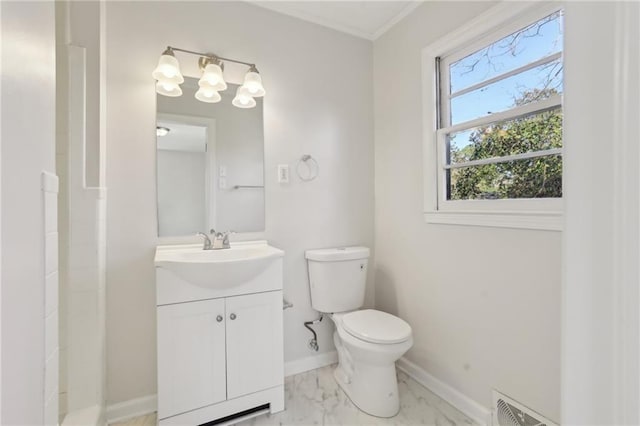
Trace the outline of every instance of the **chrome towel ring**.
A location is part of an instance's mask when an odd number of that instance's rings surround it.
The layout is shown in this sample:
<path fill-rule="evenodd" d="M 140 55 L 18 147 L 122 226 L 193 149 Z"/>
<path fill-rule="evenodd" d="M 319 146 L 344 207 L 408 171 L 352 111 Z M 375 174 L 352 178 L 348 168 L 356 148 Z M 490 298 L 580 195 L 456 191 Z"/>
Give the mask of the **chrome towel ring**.
<path fill-rule="evenodd" d="M 319 167 L 318 162 L 310 155 L 306 154 L 301 157 L 296 166 L 296 172 L 299 178 L 303 181 L 308 182 L 314 180 L 318 176 L 319 172 Z"/>

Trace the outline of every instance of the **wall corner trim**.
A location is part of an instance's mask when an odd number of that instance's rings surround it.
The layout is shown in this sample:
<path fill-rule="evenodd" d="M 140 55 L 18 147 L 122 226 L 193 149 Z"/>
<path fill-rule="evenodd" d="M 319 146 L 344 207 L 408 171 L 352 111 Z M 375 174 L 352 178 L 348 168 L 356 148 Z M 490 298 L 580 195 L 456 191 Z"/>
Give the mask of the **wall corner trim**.
<path fill-rule="evenodd" d="M 55 173 L 46 171 L 43 170 L 41 174 L 41 188 L 43 192 L 56 193 L 56 195 L 59 191 L 59 178 Z"/>
<path fill-rule="evenodd" d="M 157 395 L 153 394 L 138 398 L 112 404 L 107 407 L 106 414 L 107 424 L 125 421 L 137 417 L 153 413 L 153 412 L 157 411 Z"/>
<path fill-rule="evenodd" d="M 481 405 L 448 384 L 435 377 L 414 363 L 403 357 L 397 363 L 397 367 L 419 383 L 437 395 L 451 405 L 469 417 L 478 424 L 484 426 L 491 426 L 492 422 L 492 415 L 491 410 Z"/>

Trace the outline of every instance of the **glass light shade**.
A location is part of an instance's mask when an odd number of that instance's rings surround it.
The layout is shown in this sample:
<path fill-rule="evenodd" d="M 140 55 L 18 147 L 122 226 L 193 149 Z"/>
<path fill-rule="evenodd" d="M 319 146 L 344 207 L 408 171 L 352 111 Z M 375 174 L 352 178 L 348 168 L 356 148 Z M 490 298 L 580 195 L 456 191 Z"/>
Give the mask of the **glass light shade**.
<path fill-rule="evenodd" d="M 265 95 L 265 91 L 262 82 L 261 77 L 259 73 L 252 71 L 246 73 L 243 86 L 246 87 L 252 97 L 261 97 Z"/>
<path fill-rule="evenodd" d="M 199 82 L 199 87 L 208 86 L 214 90 L 218 91 L 222 91 L 227 89 L 227 85 L 224 80 L 222 68 L 216 64 L 208 64 L 205 68 L 202 76 Z"/>
<path fill-rule="evenodd" d="M 160 58 L 158 64 L 156 68 L 152 73 L 153 78 L 159 81 L 170 83 L 180 84 L 184 82 L 184 79 L 180 71 L 179 64 L 175 56 L 167 54 L 163 54 Z"/>
<path fill-rule="evenodd" d="M 158 81 L 156 84 L 156 92 L 162 95 L 172 97 L 177 97 L 182 95 L 182 90 L 178 84 L 170 82 L 162 81 Z"/>
<path fill-rule="evenodd" d="M 208 86 L 200 87 L 198 91 L 196 92 L 195 97 L 197 100 L 208 103 L 218 103 L 221 99 L 221 95 L 217 91 L 213 89 Z"/>
<path fill-rule="evenodd" d="M 250 94 L 246 87 L 240 86 L 237 90 L 236 95 L 232 102 L 233 105 L 240 108 L 251 108 L 256 106 L 256 102 L 254 98 Z"/>
<path fill-rule="evenodd" d="M 156 128 L 156 134 L 158 137 L 162 137 L 167 135 L 170 131 L 170 129 L 166 127 L 158 126 Z"/>

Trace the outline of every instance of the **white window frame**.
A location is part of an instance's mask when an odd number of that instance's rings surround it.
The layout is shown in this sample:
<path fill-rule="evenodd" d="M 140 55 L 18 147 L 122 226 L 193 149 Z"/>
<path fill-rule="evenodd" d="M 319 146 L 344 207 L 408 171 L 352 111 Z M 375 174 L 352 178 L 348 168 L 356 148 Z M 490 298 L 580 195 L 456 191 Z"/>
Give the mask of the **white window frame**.
<path fill-rule="evenodd" d="M 424 219 L 428 223 L 466 225 L 549 230 L 556 231 L 562 230 L 563 214 L 563 199 L 446 200 L 446 187 L 443 182 L 446 157 L 444 146 L 444 132 L 438 130 L 437 113 L 438 104 L 436 58 L 441 57 L 461 58 L 561 9 L 563 4 L 556 2 L 538 4 L 511 2 L 504 2 L 493 7 L 458 29 L 428 46 L 422 50 L 423 104 Z M 528 104 L 502 113 L 498 113 L 476 119 L 479 124 L 507 119 L 513 116 L 513 112 L 524 114 L 539 109 L 541 105 L 551 108 L 561 104 L 560 95 L 535 104 Z M 469 122 L 465 122 L 465 128 L 469 127 Z M 455 125 L 447 128 L 448 133 Z"/>

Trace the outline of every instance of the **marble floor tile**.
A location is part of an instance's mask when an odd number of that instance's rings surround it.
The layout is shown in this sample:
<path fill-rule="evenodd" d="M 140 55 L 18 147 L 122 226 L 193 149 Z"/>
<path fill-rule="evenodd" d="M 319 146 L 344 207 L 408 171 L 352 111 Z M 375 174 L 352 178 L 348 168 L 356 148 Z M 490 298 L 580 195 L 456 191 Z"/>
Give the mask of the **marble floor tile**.
<path fill-rule="evenodd" d="M 110 426 L 154 426 L 157 424 L 156 415 L 154 412 L 153 414 L 149 414 L 132 419 L 125 422 L 112 423 Z"/>
<path fill-rule="evenodd" d="M 429 425 L 445 426 L 474 425 L 473 421 L 402 372 L 398 372 L 400 404 L 400 412 L 394 418 L 380 418 L 369 415 L 359 410 L 339 387 L 333 376 L 334 366 L 329 366 L 285 378 L 285 411 L 271 415 L 260 416 L 238 424 L 242 426 L 303 425 L 342 425 L 346 426 L 357 425 L 391 425 L 396 426 Z"/>
<path fill-rule="evenodd" d="M 309 425 L 344 426 L 402 426 L 425 425 L 448 426 L 474 426 L 473 421 L 411 378 L 403 372 L 398 371 L 398 376 L 400 403 L 400 411 L 394 418 L 380 418 L 369 415 L 359 410 L 339 387 L 333 376 L 334 365 L 332 365 L 285 378 L 285 410 L 279 413 L 259 416 L 237 424 L 241 426 L 305 426 Z M 155 424 L 155 415 L 149 415 L 142 418 L 133 419 L 117 426 L 133 426 Z"/>

